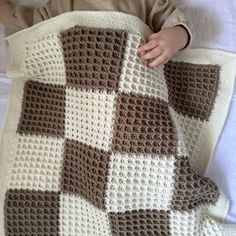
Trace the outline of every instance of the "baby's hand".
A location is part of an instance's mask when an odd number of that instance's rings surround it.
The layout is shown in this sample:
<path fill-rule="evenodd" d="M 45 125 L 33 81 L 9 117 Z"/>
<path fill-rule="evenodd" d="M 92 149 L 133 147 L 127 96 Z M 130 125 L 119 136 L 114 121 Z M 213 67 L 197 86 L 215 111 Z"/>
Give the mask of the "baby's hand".
<path fill-rule="evenodd" d="M 10 24 L 11 13 L 13 9 L 13 5 L 10 0 L 0 0 L 0 23 L 2 23 L 6 26 L 8 27 Z"/>
<path fill-rule="evenodd" d="M 149 36 L 146 43 L 140 46 L 138 50 L 139 51 L 139 55 L 142 60 L 148 60 L 148 66 L 152 68 L 159 66 L 168 62 L 177 52 L 185 47 L 188 42 L 189 38 L 189 35 L 187 31 L 184 27 L 180 26 L 175 26 L 175 27 L 164 29 L 157 33 L 154 33 Z"/>

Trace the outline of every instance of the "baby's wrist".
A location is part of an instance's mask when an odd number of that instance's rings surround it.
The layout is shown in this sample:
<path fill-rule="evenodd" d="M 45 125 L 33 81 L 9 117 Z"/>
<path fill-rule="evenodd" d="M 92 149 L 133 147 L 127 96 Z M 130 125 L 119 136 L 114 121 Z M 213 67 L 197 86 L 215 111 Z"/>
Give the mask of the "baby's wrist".
<path fill-rule="evenodd" d="M 3 23 L 7 28 L 10 24 L 11 13 L 13 9 L 13 5 L 11 1 L 9 0 L 0 0 L 0 23 Z"/>
<path fill-rule="evenodd" d="M 187 47 L 189 43 L 190 40 L 190 36 L 188 30 L 182 25 L 177 25 L 173 27 L 178 31 L 178 35 L 179 35 L 181 40 L 180 41 L 180 46 L 179 50 L 181 50 Z"/>

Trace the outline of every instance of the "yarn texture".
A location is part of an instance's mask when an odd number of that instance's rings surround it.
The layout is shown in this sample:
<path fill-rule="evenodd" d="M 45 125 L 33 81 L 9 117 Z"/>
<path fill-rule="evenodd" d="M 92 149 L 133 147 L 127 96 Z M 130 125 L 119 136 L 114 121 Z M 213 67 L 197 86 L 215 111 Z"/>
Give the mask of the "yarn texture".
<path fill-rule="evenodd" d="M 9 107 L 5 127 L 1 137 L 0 156 L 0 235 L 15 236 L 47 235 L 84 236 L 225 236 L 236 235 L 235 225 L 224 225 L 223 220 L 228 207 L 228 200 L 211 180 L 203 176 L 206 166 L 211 157 L 226 118 L 234 86 L 234 80 L 236 73 L 236 58 L 234 54 L 215 50 L 193 49 L 182 51 L 168 63 L 155 69 L 150 69 L 138 57 L 138 47 L 152 31 L 136 16 L 115 12 L 81 12 L 66 13 L 43 22 L 13 35 L 8 38 L 11 48 L 12 56 L 8 74 L 12 81 Z"/>

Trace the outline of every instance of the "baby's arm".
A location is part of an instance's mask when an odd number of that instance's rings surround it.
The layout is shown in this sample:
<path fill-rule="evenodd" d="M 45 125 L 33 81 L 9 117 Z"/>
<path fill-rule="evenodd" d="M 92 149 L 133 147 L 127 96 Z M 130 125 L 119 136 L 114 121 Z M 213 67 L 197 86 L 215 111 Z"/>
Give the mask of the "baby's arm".
<path fill-rule="evenodd" d="M 184 27 L 180 26 L 175 26 L 173 27 L 164 29 L 157 33 L 151 34 L 147 39 L 147 43 L 146 43 L 139 48 L 140 56 L 141 60 L 151 60 L 151 62 L 147 65 L 152 68 L 159 66 L 166 63 L 180 50 L 184 48 L 187 44 L 189 40 L 189 35 L 187 31 Z"/>
<path fill-rule="evenodd" d="M 7 27 L 9 27 L 10 23 L 11 15 L 11 13 L 13 9 L 13 5 L 10 0 L 0 0 L 0 22 L 4 24 Z"/>
<path fill-rule="evenodd" d="M 175 0 L 145 0 L 147 5 L 151 10 L 148 16 L 148 24 L 154 32 L 147 39 L 146 43 L 139 48 L 140 58 L 148 62 L 148 67 L 156 67 L 166 63 L 180 50 L 190 45 L 192 38 L 191 26 L 182 11 L 182 7 L 177 7 L 175 4 Z"/>

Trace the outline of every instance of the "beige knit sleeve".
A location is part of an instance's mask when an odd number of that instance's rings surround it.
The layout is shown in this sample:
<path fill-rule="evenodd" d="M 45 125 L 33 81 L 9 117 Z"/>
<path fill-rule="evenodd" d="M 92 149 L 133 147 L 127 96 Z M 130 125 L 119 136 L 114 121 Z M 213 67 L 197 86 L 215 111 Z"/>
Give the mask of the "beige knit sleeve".
<path fill-rule="evenodd" d="M 67 4 L 70 1 L 59 1 L 63 4 L 58 5 L 56 0 L 50 0 L 43 6 L 39 8 L 37 8 L 21 5 L 23 6 L 18 6 L 13 9 L 11 17 L 11 22 L 10 26 L 7 31 L 8 35 L 12 34 L 16 32 L 34 25 L 42 21 L 49 19 L 62 13 L 66 11 L 69 11 Z"/>
<path fill-rule="evenodd" d="M 152 6 L 150 13 L 148 17 L 148 23 L 151 28 L 154 32 L 158 32 L 162 29 L 172 27 L 177 25 L 181 25 L 188 31 L 189 37 L 189 41 L 186 47 L 188 47 L 191 45 L 193 36 L 191 23 L 190 22 L 187 18 L 184 13 L 184 8 L 183 6 L 179 7 L 177 7 L 173 0 L 146 0 L 147 4 L 151 4 Z"/>

